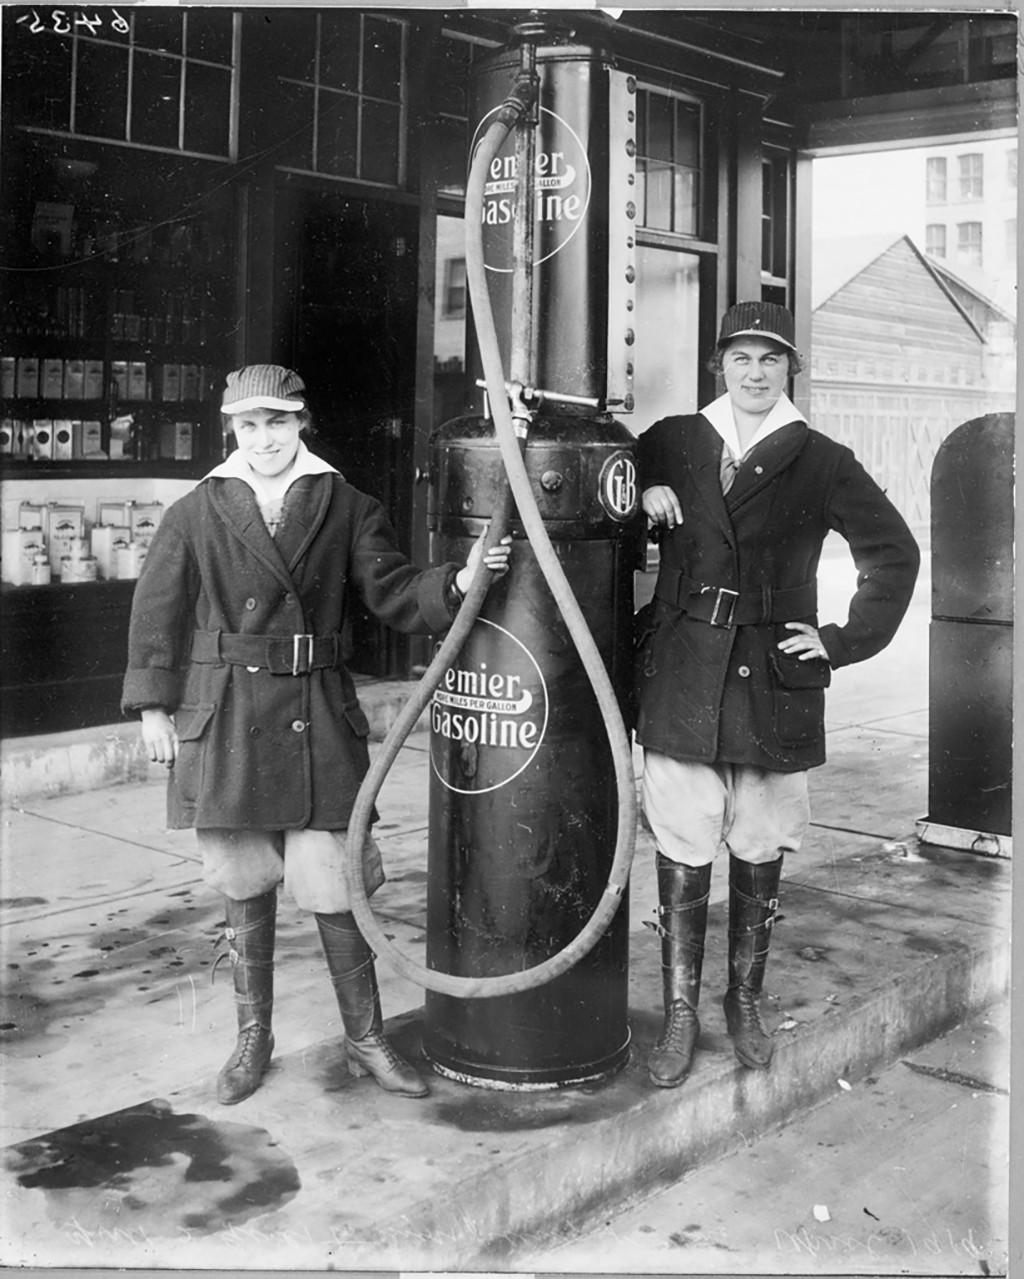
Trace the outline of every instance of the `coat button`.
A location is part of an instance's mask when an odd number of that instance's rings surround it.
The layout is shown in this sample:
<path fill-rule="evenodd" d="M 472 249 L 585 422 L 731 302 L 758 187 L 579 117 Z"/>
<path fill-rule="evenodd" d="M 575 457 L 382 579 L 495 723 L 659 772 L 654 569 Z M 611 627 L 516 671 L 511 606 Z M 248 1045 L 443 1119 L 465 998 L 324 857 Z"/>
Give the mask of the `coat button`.
<path fill-rule="evenodd" d="M 284 595 L 284 604 L 290 605 L 295 602 L 295 598 L 293 594 L 289 592 Z"/>
<path fill-rule="evenodd" d="M 751 672 L 749 666 L 742 665 L 738 669 L 738 673 L 740 677 L 745 678 L 749 677 Z"/>
<path fill-rule="evenodd" d="M 249 736 L 253 738 L 257 738 L 262 734 L 262 730 L 259 726 L 254 726 L 249 729 Z"/>
<path fill-rule="evenodd" d="M 755 474 L 760 475 L 763 473 L 763 467 L 759 465 L 754 467 Z"/>
<path fill-rule="evenodd" d="M 254 610 L 257 606 L 257 602 L 255 598 L 250 597 L 245 600 L 245 608 L 250 611 Z"/>
<path fill-rule="evenodd" d="M 300 733 L 304 731 L 306 727 L 305 721 L 297 720 L 293 721 L 291 725 L 293 731 Z"/>

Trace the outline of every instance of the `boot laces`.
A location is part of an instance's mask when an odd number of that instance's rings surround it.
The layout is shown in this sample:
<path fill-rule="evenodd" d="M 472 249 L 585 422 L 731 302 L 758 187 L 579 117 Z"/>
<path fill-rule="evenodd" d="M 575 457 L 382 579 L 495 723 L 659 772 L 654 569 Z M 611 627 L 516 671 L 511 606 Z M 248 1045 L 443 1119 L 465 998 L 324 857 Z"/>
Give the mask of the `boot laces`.
<path fill-rule="evenodd" d="M 761 1017 L 759 1000 L 756 994 L 751 988 L 742 985 L 733 989 L 733 994 L 745 1027 L 757 1030 L 762 1035 L 767 1037 L 767 1033 L 763 1024 Z"/>
<path fill-rule="evenodd" d="M 239 1033 L 236 1049 L 230 1068 L 236 1068 L 251 1069 L 259 1051 L 261 1038 L 268 1033 L 258 1023 L 247 1027 Z"/>
<path fill-rule="evenodd" d="M 349 1041 L 358 1049 L 367 1048 L 376 1048 L 384 1054 L 388 1066 L 392 1068 L 399 1066 L 402 1062 L 397 1056 L 389 1041 L 381 1031 L 371 1028 L 361 1039 Z"/>
<path fill-rule="evenodd" d="M 658 1047 L 680 1050 L 685 1045 L 684 1040 L 691 1032 L 697 1020 L 696 1011 L 683 1001 L 677 1001 L 670 1006 L 663 1031 L 658 1041 Z"/>

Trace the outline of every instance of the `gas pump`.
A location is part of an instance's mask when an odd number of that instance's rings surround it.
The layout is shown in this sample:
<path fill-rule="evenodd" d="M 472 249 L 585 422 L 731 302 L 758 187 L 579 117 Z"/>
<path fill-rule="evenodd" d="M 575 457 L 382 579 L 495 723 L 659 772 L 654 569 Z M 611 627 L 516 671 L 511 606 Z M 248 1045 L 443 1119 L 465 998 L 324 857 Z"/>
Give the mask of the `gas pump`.
<path fill-rule="evenodd" d="M 486 390 L 487 413 L 448 422 L 432 440 L 430 515 L 434 560 L 465 559 L 485 520 L 493 542 L 510 526 L 515 540 L 512 572 L 487 592 L 486 569 L 479 574 L 454 625 L 366 779 L 350 824 L 348 871 L 354 913 L 372 947 L 426 988 L 424 1052 L 439 1073 L 483 1087 L 537 1089 L 594 1081 L 614 1073 L 629 1057 L 627 877 L 636 836 L 632 754 L 618 707 L 630 680 L 633 575 L 643 541 L 633 435 L 607 411 L 632 409 L 632 82 L 614 71 L 604 51 L 533 22 L 523 22 L 511 47 L 482 63 L 475 80 L 473 161 L 467 193 L 467 268 L 478 348 L 468 375 Z M 411 964 L 384 939 L 362 892 L 357 853 L 383 773 L 429 697 L 432 728 L 426 970 Z"/>

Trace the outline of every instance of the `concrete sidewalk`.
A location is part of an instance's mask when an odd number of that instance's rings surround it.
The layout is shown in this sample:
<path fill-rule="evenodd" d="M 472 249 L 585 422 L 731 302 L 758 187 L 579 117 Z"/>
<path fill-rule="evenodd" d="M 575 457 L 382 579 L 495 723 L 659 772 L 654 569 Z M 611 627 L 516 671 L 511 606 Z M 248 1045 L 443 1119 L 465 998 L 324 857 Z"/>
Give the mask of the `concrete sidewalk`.
<path fill-rule="evenodd" d="M 261 1089 L 238 1107 L 217 1106 L 213 1081 L 235 1038 L 229 979 L 210 985 L 220 903 L 202 887 L 192 833 L 163 831 L 163 780 L 141 769 L 123 783 L 80 790 L 58 783 L 53 744 L 8 745 L 0 939 L 7 978 L 0 1032 L 5 1058 L 3 1264 L 275 1268 L 512 1269 L 518 1244 L 570 1218 L 601 1212 L 761 1134 L 846 1082 L 855 1088 L 874 1069 L 1005 995 L 1008 985 L 1010 863 L 918 845 L 913 833 L 927 796 L 927 583 L 923 581 L 902 632 L 889 650 L 867 665 L 837 673 L 830 693 L 830 763 L 812 775 L 814 823 L 806 848 L 787 862 L 763 1005 L 778 1046 L 769 1073 L 746 1072 L 734 1061 L 720 1008 L 726 965 L 723 867 L 716 868 L 706 956 L 701 1048 L 691 1079 L 679 1090 L 654 1090 L 646 1079 L 645 1057 L 660 1027 L 660 960 L 658 939 L 646 926 L 656 903 L 652 846 L 639 839 L 631 890 L 629 1009 L 634 1053 L 622 1073 L 600 1087 L 523 1094 L 476 1089 L 433 1075 L 427 1101 L 398 1100 L 343 1071 L 338 1015 L 311 921 L 282 899 L 277 950 L 276 1057 Z M 378 833 L 390 878 L 373 905 L 395 942 L 416 958 L 424 953 L 428 740 L 419 732 L 403 749 L 380 797 Z M 379 965 L 385 1015 L 397 1046 L 421 1064 L 422 991 Z M 849 594 L 841 566 L 823 584 L 823 608 Z M 116 746 L 130 760 L 135 744 L 122 726 Z M 373 712 L 380 735 L 387 709 Z"/>

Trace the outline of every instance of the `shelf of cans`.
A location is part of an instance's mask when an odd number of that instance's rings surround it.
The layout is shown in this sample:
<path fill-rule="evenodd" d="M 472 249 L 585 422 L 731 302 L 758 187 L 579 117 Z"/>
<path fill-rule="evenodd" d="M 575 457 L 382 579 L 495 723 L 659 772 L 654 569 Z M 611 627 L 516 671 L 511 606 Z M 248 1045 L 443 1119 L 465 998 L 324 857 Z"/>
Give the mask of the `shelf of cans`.
<path fill-rule="evenodd" d="M 109 399 L 105 397 L 105 365 L 103 360 L 20 357 L 2 357 L 3 400 L 18 402 L 19 414 L 0 418 L 0 455 L 37 461 L 85 459 L 190 460 L 200 454 L 195 406 L 207 401 L 214 373 L 204 365 L 117 360 L 110 363 Z M 31 402 L 59 401 L 63 411 L 51 417 L 34 408 Z M 76 401 L 96 403 L 95 413 L 79 416 L 67 410 Z M 109 418 L 109 435 L 104 440 L 104 422 Z M 133 406 L 143 404 L 149 406 L 143 414 Z"/>
<path fill-rule="evenodd" d="M 164 511 L 163 503 L 101 500 L 97 504 L 97 519 L 90 529 L 83 505 L 67 503 L 36 504 L 22 501 L 17 508 L 18 527 L 3 530 L 2 580 L 13 585 L 45 585 L 53 582 L 72 583 L 137 578 Z"/>
<path fill-rule="evenodd" d="M 40 462 L 75 460 L 190 460 L 198 455 L 198 425 L 190 420 L 141 421 L 129 412 L 111 420 L 107 448 L 103 448 L 103 425 L 99 420 L 3 418 L 0 422 L 0 455 Z"/>

